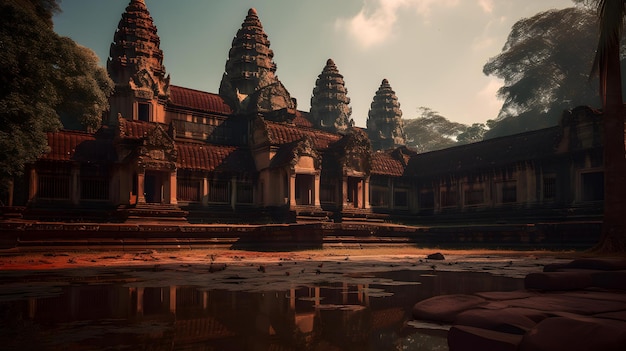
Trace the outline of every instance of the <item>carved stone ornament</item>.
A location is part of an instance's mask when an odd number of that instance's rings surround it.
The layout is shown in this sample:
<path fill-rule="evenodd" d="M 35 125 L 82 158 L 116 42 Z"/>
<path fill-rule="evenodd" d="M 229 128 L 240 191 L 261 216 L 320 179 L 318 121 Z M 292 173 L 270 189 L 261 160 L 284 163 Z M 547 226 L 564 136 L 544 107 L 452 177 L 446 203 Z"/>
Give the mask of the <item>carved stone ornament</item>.
<path fill-rule="evenodd" d="M 362 130 L 358 128 L 351 128 L 340 142 L 341 148 L 344 156 L 340 157 L 340 162 L 343 169 L 343 174 L 345 175 L 353 173 L 361 173 L 365 175 L 369 175 L 372 167 L 372 149 L 370 141 L 366 133 Z"/>
<path fill-rule="evenodd" d="M 175 163 L 177 160 L 177 153 L 174 142 L 164 129 L 159 125 L 157 124 L 143 139 L 138 151 L 137 166 L 143 169 L 159 169 L 172 170 L 176 169 Z"/>
<path fill-rule="evenodd" d="M 322 158 L 320 154 L 314 147 L 314 143 L 309 136 L 303 136 L 301 140 L 299 140 L 293 149 L 293 156 L 290 163 L 292 171 L 298 163 L 301 156 L 308 156 L 312 158 L 314 162 L 314 168 L 317 170 L 321 170 Z"/>

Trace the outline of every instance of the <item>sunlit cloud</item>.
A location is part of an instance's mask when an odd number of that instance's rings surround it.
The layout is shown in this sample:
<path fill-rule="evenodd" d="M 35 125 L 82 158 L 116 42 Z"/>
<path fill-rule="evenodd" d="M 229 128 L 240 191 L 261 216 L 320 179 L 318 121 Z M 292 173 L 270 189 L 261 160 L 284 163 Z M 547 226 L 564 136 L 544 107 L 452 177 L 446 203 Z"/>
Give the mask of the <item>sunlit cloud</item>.
<path fill-rule="evenodd" d="M 369 48 L 381 43 L 393 36 L 400 11 L 408 10 L 412 10 L 427 22 L 434 7 L 450 8 L 459 4 L 459 0 L 371 0 L 365 1 L 359 13 L 350 18 L 341 18 L 336 21 L 336 27 L 340 30 L 345 30 L 362 48 Z"/>
<path fill-rule="evenodd" d="M 485 13 L 492 13 L 493 11 L 494 5 L 493 0 L 478 0 L 478 4 L 482 9 Z"/>

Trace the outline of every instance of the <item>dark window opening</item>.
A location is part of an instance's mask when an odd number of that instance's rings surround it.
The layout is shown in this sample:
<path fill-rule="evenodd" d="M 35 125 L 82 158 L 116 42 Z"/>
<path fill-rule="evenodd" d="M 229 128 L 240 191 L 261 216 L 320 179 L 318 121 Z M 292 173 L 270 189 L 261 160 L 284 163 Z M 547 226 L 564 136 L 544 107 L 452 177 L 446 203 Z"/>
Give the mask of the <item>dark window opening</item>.
<path fill-rule="evenodd" d="M 139 103 L 138 106 L 138 119 L 141 121 L 150 122 L 150 104 L 146 103 Z"/>
<path fill-rule="evenodd" d="M 545 177 L 543 181 L 543 199 L 546 200 L 552 200 L 556 199 L 556 178 L 554 177 Z"/>
<path fill-rule="evenodd" d="M 600 201 L 604 200 L 604 176 L 603 172 L 593 172 L 591 173 L 584 173 L 581 175 L 582 191 L 582 201 Z"/>

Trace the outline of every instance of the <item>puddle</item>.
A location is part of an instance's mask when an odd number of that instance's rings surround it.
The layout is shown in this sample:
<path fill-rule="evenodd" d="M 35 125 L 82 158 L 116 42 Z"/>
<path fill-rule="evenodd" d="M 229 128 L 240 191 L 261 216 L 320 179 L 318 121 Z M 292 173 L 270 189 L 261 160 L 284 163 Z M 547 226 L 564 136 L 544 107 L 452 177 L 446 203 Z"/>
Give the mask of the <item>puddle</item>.
<path fill-rule="evenodd" d="M 66 270 L 12 278 L 11 282 L 0 287 L 0 345 L 7 350 L 33 349 L 40 350 L 74 349 L 87 350 L 185 349 L 222 350 L 447 350 L 446 327 L 411 320 L 411 309 L 416 302 L 436 295 L 485 291 L 505 291 L 523 289 L 523 279 L 493 275 L 487 272 L 461 272 L 413 270 L 390 270 L 351 276 L 347 275 L 310 273 L 310 277 L 299 279 L 297 270 L 289 277 L 283 271 L 248 277 L 232 268 L 222 272 L 208 273 L 199 267 L 191 266 L 189 270 L 148 269 L 120 270 L 92 276 L 81 276 L 78 270 Z"/>

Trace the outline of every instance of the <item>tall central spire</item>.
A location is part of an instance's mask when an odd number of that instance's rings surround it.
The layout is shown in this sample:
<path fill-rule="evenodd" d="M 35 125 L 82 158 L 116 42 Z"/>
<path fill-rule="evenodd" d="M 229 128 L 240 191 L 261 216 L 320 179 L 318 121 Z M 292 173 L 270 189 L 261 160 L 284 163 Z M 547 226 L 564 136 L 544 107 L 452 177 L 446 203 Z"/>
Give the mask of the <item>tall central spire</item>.
<path fill-rule="evenodd" d="M 159 46 L 160 39 L 157 33 L 157 29 L 147 8 L 144 0 L 131 0 L 119 22 L 117 30 L 114 36 L 114 40 L 110 47 L 110 56 L 107 63 L 108 72 L 118 88 L 129 88 L 142 97 L 150 99 L 157 96 L 163 98 L 169 96 L 169 78 L 163 65 L 163 53 Z"/>
<path fill-rule="evenodd" d="M 295 106 L 288 92 L 275 75 L 276 65 L 273 60 L 274 53 L 270 48 L 270 43 L 261 23 L 256 10 L 251 8 L 233 40 L 219 90 L 220 94 L 229 100 L 238 113 L 270 112 L 287 108 L 292 110 Z"/>

